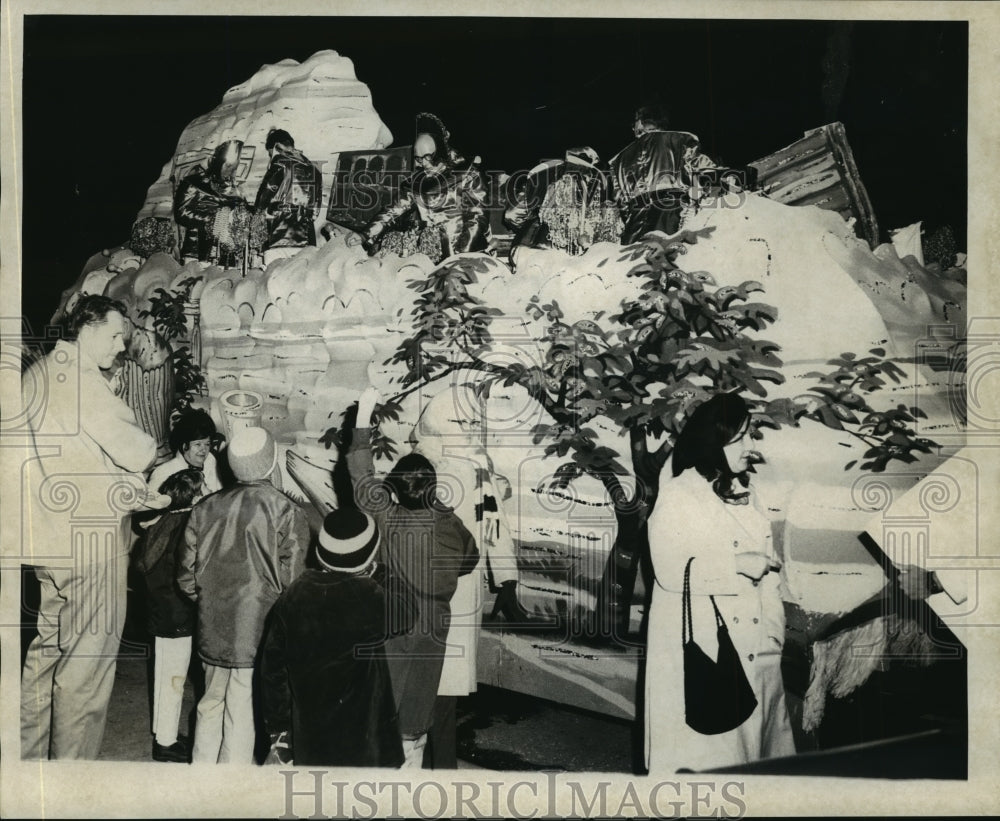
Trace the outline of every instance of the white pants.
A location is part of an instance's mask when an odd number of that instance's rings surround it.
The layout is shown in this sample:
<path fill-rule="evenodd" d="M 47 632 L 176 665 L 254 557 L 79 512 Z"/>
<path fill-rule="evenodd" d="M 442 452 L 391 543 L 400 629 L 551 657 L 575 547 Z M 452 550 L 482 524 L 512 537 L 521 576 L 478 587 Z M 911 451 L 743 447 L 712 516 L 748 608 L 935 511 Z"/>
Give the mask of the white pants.
<path fill-rule="evenodd" d="M 423 760 L 424 752 L 429 734 L 425 733 L 415 736 L 403 736 L 402 741 L 404 760 L 400 767 L 402 769 L 416 768 L 418 769 L 423 766 Z"/>
<path fill-rule="evenodd" d="M 36 567 L 35 572 L 41 586 L 41 599 L 37 624 L 38 634 L 29 647 L 21 678 L 21 754 L 23 759 L 96 759 L 100 751 L 115 674 L 117 657 L 125 620 L 127 553 L 99 563 L 80 562 L 72 569 Z"/>
<path fill-rule="evenodd" d="M 198 704 L 192 759 L 193 763 L 224 763 L 253 764 L 255 735 L 252 684 L 253 668 L 228 668 L 205 664 L 205 692 Z"/>
<path fill-rule="evenodd" d="M 154 644 L 153 715 L 152 731 L 156 742 L 164 746 L 170 746 L 177 741 L 184 689 L 190 661 L 192 642 L 192 637 L 167 638 L 156 636 Z"/>

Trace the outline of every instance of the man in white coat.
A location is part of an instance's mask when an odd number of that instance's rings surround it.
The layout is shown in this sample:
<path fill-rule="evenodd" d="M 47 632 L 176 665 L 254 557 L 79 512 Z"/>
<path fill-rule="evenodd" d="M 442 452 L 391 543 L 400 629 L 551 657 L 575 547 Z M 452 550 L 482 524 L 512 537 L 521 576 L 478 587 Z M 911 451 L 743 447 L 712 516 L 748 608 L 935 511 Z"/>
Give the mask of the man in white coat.
<path fill-rule="evenodd" d="M 132 509 L 166 506 L 170 499 L 150 493 L 141 474 L 154 461 L 157 442 L 138 425 L 134 413 L 114 391 L 106 375 L 125 348 L 127 325 L 125 306 L 107 297 L 87 294 L 81 297 L 68 318 L 69 341 L 60 340 L 49 354 L 26 369 L 21 382 L 25 408 L 34 408 L 26 422 L 28 441 L 22 516 L 22 547 L 26 563 L 32 565 L 42 590 L 35 637 L 28 650 L 21 681 L 21 754 L 24 759 L 96 759 L 101 746 L 125 616 L 128 549 L 123 523 Z"/>

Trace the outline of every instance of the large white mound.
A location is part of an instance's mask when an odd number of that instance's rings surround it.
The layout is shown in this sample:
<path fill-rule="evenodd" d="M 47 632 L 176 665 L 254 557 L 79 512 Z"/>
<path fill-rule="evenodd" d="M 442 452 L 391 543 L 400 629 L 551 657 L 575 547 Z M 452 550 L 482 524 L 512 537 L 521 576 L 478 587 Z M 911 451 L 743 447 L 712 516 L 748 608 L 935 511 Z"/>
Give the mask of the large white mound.
<path fill-rule="evenodd" d="M 391 134 L 374 109 L 370 89 L 356 77 L 353 62 L 330 49 L 315 53 L 303 63 L 288 59 L 263 67 L 247 81 L 229 90 L 216 108 L 192 121 L 182 132 L 173 157 L 166 163 L 158 179 L 150 188 L 137 218 L 172 216 L 171 173 L 194 162 L 205 162 L 215 145 L 237 138 L 245 143 L 243 156 L 246 161 L 238 173 L 246 197 L 252 201 L 269 162 L 264 146 L 267 133 L 272 128 L 282 128 L 292 135 L 298 148 L 324 172 L 324 209 L 333 181 L 339 153 L 343 151 L 387 147 L 392 141 Z"/>

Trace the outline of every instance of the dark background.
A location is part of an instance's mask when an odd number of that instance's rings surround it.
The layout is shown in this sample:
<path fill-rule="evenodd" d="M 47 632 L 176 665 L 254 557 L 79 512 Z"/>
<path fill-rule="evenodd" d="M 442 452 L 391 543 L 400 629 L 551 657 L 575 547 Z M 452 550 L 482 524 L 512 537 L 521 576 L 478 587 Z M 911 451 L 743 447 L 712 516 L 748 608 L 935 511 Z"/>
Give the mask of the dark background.
<path fill-rule="evenodd" d="M 452 133 L 454 146 L 468 155 L 480 154 L 487 169 L 523 170 L 574 145 L 591 144 L 605 162 L 630 140 L 633 108 L 657 96 L 670 109 L 674 128 L 698 133 L 706 153 L 731 166 L 741 166 L 799 139 L 805 130 L 838 120 L 843 122 L 882 231 L 922 220 L 928 231 L 944 223 L 953 226 L 959 250 L 966 249 L 968 25 L 963 22 L 727 21 L 509 18 L 170 17 L 34 15 L 24 19 L 23 134 L 23 312 L 37 334 L 91 254 L 126 242 L 136 215 L 187 123 L 218 105 L 226 90 L 250 78 L 262 65 L 290 57 L 301 62 L 320 49 L 332 49 L 353 60 L 358 79 L 370 87 L 375 108 L 400 145 L 413 142 L 413 114 L 426 109 L 439 115 Z"/>

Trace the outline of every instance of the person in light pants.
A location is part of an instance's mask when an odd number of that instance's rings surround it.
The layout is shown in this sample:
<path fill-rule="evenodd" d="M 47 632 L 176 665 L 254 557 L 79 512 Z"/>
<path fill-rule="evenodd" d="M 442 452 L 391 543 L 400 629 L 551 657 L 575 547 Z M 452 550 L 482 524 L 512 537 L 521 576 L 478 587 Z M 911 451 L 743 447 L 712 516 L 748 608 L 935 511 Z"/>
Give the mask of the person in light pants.
<path fill-rule="evenodd" d="M 36 637 L 29 646 L 21 676 L 21 758 L 26 759 L 97 759 L 101 748 L 125 618 L 128 551 L 124 522 L 133 510 L 164 507 L 170 500 L 150 493 L 141 474 L 155 460 L 156 441 L 138 425 L 134 412 L 115 392 L 111 376 L 129 333 L 126 306 L 102 295 L 82 295 L 67 317 L 68 339 L 59 340 L 52 351 L 27 369 L 22 377 L 23 414 L 20 426 L 4 433 L 22 437 L 25 448 L 22 472 L 23 562 L 33 568 L 41 589 Z M 19 503 L 5 498 L 8 521 Z"/>
<path fill-rule="evenodd" d="M 275 486 L 280 485 L 275 442 L 263 427 L 250 427 L 237 430 L 227 450 L 229 465 L 239 484 L 208 496 L 193 508 L 186 529 L 176 578 L 181 591 L 197 603 L 197 649 L 205 670 L 206 690 L 198 705 L 192 763 L 252 763 L 255 739 L 253 676 L 268 614 L 283 590 L 302 572 L 309 543 L 309 526 L 304 511 Z"/>
<path fill-rule="evenodd" d="M 147 595 L 147 630 L 154 639 L 153 715 L 153 760 L 163 762 L 187 762 L 189 753 L 187 739 L 178 736 L 184 687 L 188 672 L 196 614 L 195 606 L 179 589 L 176 582 L 177 564 L 192 506 L 202 495 L 204 478 L 201 470 L 189 469 L 176 472 L 165 479 L 158 488 L 172 499 L 170 510 L 155 520 L 142 525 L 147 529 L 135 547 L 134 565 L 144 578 Z"/>

